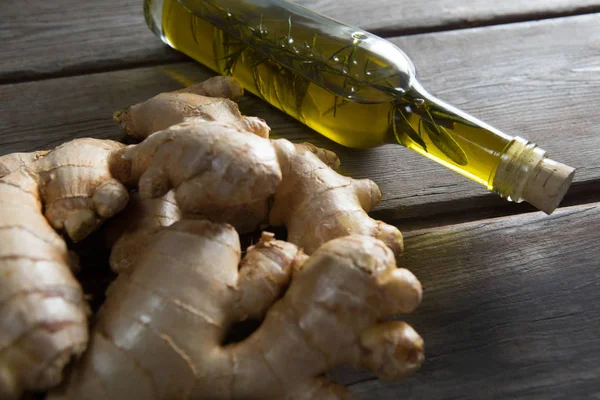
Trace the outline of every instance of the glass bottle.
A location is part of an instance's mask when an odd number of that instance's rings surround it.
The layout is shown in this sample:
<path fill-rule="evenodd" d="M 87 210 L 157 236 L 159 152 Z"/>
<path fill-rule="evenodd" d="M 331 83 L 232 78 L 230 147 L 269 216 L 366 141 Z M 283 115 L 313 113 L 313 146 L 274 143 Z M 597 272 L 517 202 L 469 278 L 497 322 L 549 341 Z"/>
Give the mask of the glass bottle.
<path fill-rule="evenodd" d="M 144 9 L 148 25 L 164 42 L 221 74 L 234 76 L 246 89 L 322 134 L 347 147 L 364 148 L 391 143 L 401 144 L 485 186 L 505 199 L 516 202 L 527 201 L 548 214 L 556 208 L 564 196 L 573 179 L 574 169 L 546 157 L 546 152 L 524 138 L 509 136 L 430 95 L 417 81 L 412 61 L 395 45 L 370 33 L 340 23 L 284 0 L 145 0 Z"/>

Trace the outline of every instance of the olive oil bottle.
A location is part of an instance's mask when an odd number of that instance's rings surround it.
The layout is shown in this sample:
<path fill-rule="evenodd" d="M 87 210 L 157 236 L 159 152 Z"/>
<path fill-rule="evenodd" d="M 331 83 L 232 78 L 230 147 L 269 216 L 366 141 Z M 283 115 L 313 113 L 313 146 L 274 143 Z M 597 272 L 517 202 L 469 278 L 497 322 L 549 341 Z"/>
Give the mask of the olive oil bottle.
<path fill-rule="evenodd" d="M 550 214 L 559 204 L 572 181 L 574 169 L 546 158 L 546 152 L 524 139 L 508 136 L 471 116 L 433 97 L 416 80 L 414 66 L 408 57 L 393 44 L 367 32 L 340 23 L 283 0 L 145 0 L 145 14 L 148 25 L 164 42 L 221 74 L 234 76 L 249 91 L 336 142 L 352 148 L 365 148 L 390 143 L 399 143 L 485 186 L 508 200 L 519 202 L 525 200 Z"/>

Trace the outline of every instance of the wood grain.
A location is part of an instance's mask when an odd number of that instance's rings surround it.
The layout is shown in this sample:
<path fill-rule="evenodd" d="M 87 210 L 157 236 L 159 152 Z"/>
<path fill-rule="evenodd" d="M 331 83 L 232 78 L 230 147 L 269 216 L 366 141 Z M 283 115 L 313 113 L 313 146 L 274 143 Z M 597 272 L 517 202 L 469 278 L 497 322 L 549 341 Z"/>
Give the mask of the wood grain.
<path fill-rule="evenodd" d="M 185 59 L 182 55 L 162 44 L 145 25 L 141 0 L 133 1 L 95 1 L 61 0 L 50 1 L 40 0 L 3 0 L 0 4 L 0 54 L 2 58 L 0 65 L 0 82 L 15 81 L 66 75 L 166 62 Z"/>
<path fill-rule="evenodd" d="M 433 92 L 510 134 L 527 137 L 549 151 L 553 158 L 578 168 L 574 190 L 593 191 L 600 196 L 600 158 L 596 155 L 600 144 L 600 116 L 596 109 L 600 99 L 600 53 L 598 45 L 600 41 L 600 14 L 537 22 L 414 36 L 395 39 L 415 60 L 425 85 Z M 4 85 L 0 93 L 0 154 L 48 148 L 74 137 L 91 136 L 106 138 L 120 138 L 120 130 L 111 120 L 112 112 L 150 97 L 162 91 L 172 90 L 203 79 L 211 73 L 194 63 L 176 64 L 9 85 Z M 274 135 L 298 141 L 307 140 L 332 149 L 341 154 L 343 171 L 356 177 L 368 177 L 380 184 L 385 199 L 373 215 L 392 223 L 402 219 L 505 205 L 507 212 L 531 210 L 525 205 L 510 205 L 476 184 L 400 146 L 386 146 L 365 151 L 354 151 L 342 148 L 254 98 L 243 101 L 242 108 L 247 114 L 262 116 L 272 126 Z"/>
<path fill-rule="evenodd" d="M 406 250 L 399 264 L 414 272 L 424 286 L 424 299 L 420 308 L 407 319 L 423 337 L 426 345 L 426 361 L 421 370 L 403 382 L 387 383 L 371 379 L 369 373 L 343 368 L 335 371 L 333 376 L 351 387 L 361 400 L 398 399 L 591 399 L 600 397 L 600 305 L 596 300 L 600 291 L 600 275 L 597 240 L 600 229 L 600 204 L 596 204 L 565 208 L 549 217 L 537 213 L 409 232 L 405 238 Z"/>
<path fill-rule="evenodd" d="M 438 0 L 422 1 L 406 0 L 367 2 L 363 0 L 345 0 L 342 7 L 340 2 L 329 0 L 303 0 L 296 2 L 349 24 L 386 36 L 444 30 L 528 20 L 596 12 L 600 10 L 600 2 L 596 0 L 533 0 L 525 1 L 461 0 Z"/>
<path fill-rule="evenodd" d="M 154 36 L 145 25 L 142 9 L 142 0 L 128 1 L 107 0 L 99 2 L 72 0 L 3 0 L 0 4 L 0 83 L 47 78 L 141 66 L 184 60 L 183 56 L 169 49 Z M 297 0 L 298 3 L 342 21 L 387 35 L 403 33 L 455 28 L 467 26 L 590 12 L 600 9 L 599 0 L 532 0 L 525 2 L 498 2 L 487 0 L 435 0 L 424 2 L 409 0 L 381 0 L 369 3 L 367 12 L 364 0 L 346 0 L 342 6 L 340 2 L 329 0 Z"/>

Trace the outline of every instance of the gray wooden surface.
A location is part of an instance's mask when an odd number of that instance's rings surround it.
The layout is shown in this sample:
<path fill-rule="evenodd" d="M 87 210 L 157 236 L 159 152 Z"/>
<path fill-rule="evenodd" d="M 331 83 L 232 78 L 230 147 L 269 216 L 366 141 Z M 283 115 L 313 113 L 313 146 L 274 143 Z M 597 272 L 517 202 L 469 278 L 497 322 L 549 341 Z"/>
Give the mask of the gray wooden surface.
<path fill-rule="evenodd" d="M 248 95 L 240 104 L 244 112 L 266 118 L 276 136 L 309 141 L 341 153 L 343 171 L 356 177 L 368 177 L 379 183 L 385 198 L 373 215 L 400 226 L 406 233 L 406 252 L 400 262 L 415 273 L 426 287 L 423 306 L 408 319 L 425 338 L 427 360 L 421 371 L 401 383 L 378 382 L 365 372 L 340 367 L 332 374 L 364 399 L 600 398 L 600 310 L 598 306 L 600 251 L 596 245 L 600 223 L 600 121 L 600 13 L 600 1 L 575 0 L 493 1 L 489 0 L 371 1 L 366 11 L 364 1 L 303 0 L 298 2 L 342 20 L 381 33 L 403 48 L 416 63 L 421 81 L 430 91 L 508 133 L 529 138 L 550 152 L 553 158 L 579 168 L 563 209 L 548 217 L 526 205 L 508 204 L 475 184 L 399 146 L 386 146 L 366 151 L 346 150 Z M 167 90 L 179 88 L 210 76 L 208 71 L 162 45 L 144 25 L 140 1 L 87 2 L 71 0 L 0 1 L 0 154 L 53 147 L 74 137 L 121 138 L 121 130 L 111 121 L 113 111 Z"/>

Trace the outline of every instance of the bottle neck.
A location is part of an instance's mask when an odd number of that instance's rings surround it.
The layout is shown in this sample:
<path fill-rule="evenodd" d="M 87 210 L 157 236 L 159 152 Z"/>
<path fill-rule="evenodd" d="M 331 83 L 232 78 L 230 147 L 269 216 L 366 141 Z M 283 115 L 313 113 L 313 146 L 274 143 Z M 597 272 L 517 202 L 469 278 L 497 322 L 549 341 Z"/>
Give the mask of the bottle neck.
<path fill-rule="evenodd" d="M 395 141 L 461 174 L 480 183 L 507 200 L 516 202 L 527 201 L 543 211 L 550 213 L 557 207 L 573 179 L 574 169 L 546 158 L 546 152 L 530 142 L 520 137 L 511 137 L 427 93 L 416 80 L 406 95 L 394 102 L 393 113 L 393 132 Z"/>

